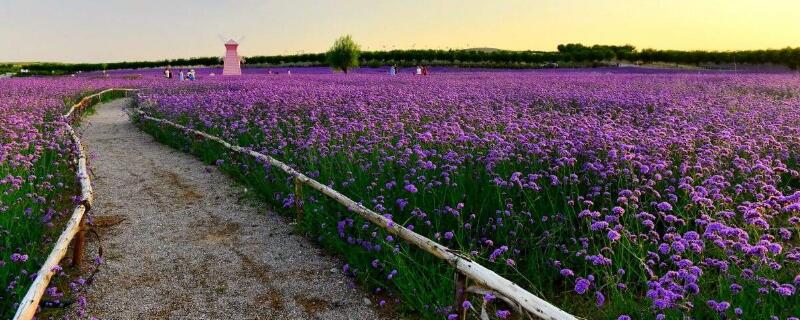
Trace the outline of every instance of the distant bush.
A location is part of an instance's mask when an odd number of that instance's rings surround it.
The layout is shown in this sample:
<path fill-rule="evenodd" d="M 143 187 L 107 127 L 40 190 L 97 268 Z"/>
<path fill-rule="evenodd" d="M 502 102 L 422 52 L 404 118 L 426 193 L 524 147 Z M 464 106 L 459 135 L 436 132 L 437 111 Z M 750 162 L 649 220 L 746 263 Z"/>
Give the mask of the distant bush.
<path fill-rule="evenodd" d="M 325 55 L 326 61 L 332 68 L 343 71 L 346 75 L 347 71 L 359 65 L 360 46 L 353 41 L 350 35 L 339 37 L 330 49 Z"/>

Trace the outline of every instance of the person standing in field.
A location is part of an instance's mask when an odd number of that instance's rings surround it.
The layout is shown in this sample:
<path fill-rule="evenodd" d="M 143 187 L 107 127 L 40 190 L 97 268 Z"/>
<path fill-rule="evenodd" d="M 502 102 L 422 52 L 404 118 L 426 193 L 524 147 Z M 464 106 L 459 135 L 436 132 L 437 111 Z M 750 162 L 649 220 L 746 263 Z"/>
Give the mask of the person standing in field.
<path fill-rule="evenodd" d="M 185 79 L 185 75 L 182 69 L 180 70 L 179 71 L 179 79 L 180 81 L 184 81 Z"/>
<path fill-rule="evenodd" d="M 422 67 L 418 65 L 416 69 L 416 75 L 422 75 Z"/>
<path fill-rule="evenodd" d="M 422 69 L 422 74 L 423 76 L 427 76 L 428 74 L 428 68 L 427 66 L 423 66 Z"/>
<path fill-rule="evenodd" d="M 392 76 L 396 75 L 396 66 L 392 65 L 389 70 L 389 75 Z"/>

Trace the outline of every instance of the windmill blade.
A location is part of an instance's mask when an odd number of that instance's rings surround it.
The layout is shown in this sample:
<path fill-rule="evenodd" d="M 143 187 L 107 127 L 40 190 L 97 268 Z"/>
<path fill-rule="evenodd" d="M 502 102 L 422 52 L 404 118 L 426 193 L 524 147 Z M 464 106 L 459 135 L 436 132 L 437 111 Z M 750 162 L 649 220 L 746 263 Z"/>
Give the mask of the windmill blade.
<path fill-rule="evenodd" d="M 238 41 L 236 42 L 241 44 L 243 40 L 247 39 L 245 38 L 247 37 L 243 36 L 241 37 L 237 40 Z"/>
<path fill-rule="evenodd" d="M 217 35 L 221 42 L 222 41 L 224 44 L 227 41 L 225 37 L 221 34 L 219 34 Z"/>

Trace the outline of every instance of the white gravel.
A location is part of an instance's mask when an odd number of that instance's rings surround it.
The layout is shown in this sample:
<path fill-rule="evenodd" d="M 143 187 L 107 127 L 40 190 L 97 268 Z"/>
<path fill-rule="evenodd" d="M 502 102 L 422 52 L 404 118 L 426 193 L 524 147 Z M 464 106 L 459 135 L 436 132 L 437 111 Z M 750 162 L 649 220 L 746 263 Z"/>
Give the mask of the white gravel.
<path fill-rule="evenodd" d="M 240 200 L 243 188 L 215 169 L 186 154 L 158 143 L 132 125 L 123 109 L 130 101 L 123 99 L 97 106 L 96 113 L 85 119 L 80 129 L 83 141 L 92 156 L 90 163 L 93 172 L 96 202 L 93 210 L 105 253 L 105 260 L 94 282 L 86 291 L 89 315 L 105 319 L 371 319 L 396 317 L 365 303 L 367 295 L 340 272 L 342 262 L 324 254 L 304 237 L 293 235 L 286 219 L 265 211 L 266 205 Z M 86 251 L 88 262 L 97 251 L 93 236 L 87 236 L 90 242 Z"/>

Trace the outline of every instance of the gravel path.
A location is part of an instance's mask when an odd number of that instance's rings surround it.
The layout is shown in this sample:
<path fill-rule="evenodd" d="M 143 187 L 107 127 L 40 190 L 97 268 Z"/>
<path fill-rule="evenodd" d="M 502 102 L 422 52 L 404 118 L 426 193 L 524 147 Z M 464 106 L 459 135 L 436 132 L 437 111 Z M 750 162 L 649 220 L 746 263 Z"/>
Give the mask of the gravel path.
<path fill-rule="evenodd" d="M 188 155 L 158 143 L 132 125 L 123 109 L 129 101 L 123 99 L 96 106 L 96 113 L 84 120 L 81 129 L 83 141 L 92 157 L 90 163 L 94 175 L 95 199 L 95 227 L 100 233 L 105 253 L 105 263 L 86 292 L 89 315 L 105 319 L 374 319 L 395 317 L 379 313 L 364 301 L 366 294 L 352 285 L 352 281 L 340 273 L 341 262 L 324 254 L 304 237 L 292 234 L 288 221 L 271 213 L 264 214 L 265 205 L 241 200 L 242 187 L 223 174 Z M 93 237 L 88 234 L 87 258 L 97 252 Z"/>

